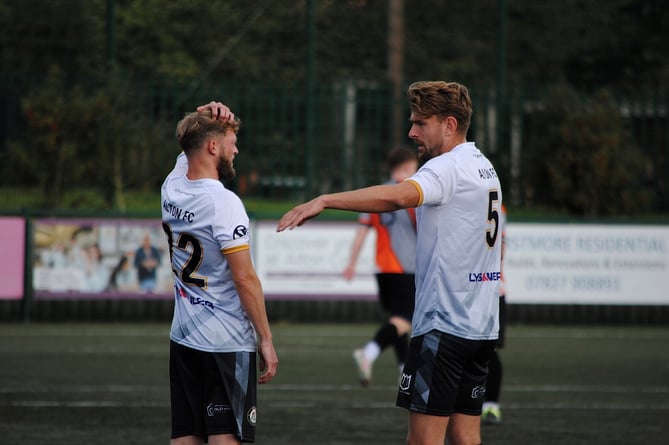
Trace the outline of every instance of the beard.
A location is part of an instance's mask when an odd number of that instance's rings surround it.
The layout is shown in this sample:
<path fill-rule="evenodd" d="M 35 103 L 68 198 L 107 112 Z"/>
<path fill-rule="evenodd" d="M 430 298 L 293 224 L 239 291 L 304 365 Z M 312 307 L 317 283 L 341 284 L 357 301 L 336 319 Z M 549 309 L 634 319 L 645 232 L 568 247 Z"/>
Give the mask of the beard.
<path fill-rule="evenodd" d="M 220 157 L 217 166 L 217 170 L 220 182 L 225 182 L 234 179 L 236 173 L 231 161 L 223 157 Z"/>
<path fill-rule="evenodd" d="M 429 149 L 425 146 L 423 144 L 422 148 L 419 148 L 418 153 L 418 158 L 420 163 L 423 164 L 433 158 L 437 156 L 433 150 Z"/>

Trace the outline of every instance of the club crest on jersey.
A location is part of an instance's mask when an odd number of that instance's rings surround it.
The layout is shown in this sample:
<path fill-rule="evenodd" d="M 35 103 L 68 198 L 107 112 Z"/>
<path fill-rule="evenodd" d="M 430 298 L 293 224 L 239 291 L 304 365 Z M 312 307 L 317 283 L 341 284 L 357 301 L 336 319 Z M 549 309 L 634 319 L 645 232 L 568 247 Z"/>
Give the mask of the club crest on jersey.
<path fill-rule="evenodd" d="M 480 273 L 469 273 L 469 282 L 478 282 L 495 281 L 499 281 L 501 278 L 501 272 L 484 272 Z"/>
<path fill-rule="evenodd" d="M 239 226 L 236 226 L 233 232 L 233 239 L 236 239 L 241 238 L 247 235 L 248 234 L 248 230 L 246 226 L 242 225 L 237 225 Z"/>

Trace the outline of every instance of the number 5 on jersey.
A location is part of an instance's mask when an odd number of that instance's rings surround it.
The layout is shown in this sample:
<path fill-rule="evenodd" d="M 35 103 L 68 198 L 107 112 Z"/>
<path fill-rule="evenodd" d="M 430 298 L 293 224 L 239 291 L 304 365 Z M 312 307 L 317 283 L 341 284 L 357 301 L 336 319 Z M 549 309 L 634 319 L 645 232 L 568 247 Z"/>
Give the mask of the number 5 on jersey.
<path fill-rule="evenodd" d="M 491 229 L 486 230 L 486 243 L 490 248 L 494 247 L 498 235 L 499 229 L 499 214 L 497 208 L 497 203 L 499 199 L 499 194 L 497 190 L 489 190 L 488 211 L 488 222 L 494 224 L 494 229 L 491 234 Z"/>

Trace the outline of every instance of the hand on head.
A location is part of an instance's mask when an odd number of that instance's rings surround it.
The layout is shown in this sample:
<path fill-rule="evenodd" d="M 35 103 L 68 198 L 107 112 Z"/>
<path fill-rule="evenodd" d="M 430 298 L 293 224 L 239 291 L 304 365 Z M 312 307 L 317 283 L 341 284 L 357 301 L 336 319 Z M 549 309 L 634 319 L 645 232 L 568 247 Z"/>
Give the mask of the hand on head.
<path fill-rule="evenodd" d="M 219 120 L 223 121 L 230 120 L 234 120 L 235 116 L 228 106 L 225 105 L 220 102 L 215 102 L 213 101 L 208 104 L 199 106 L 197 107 L 197 111 L 200 112 L 211 110 L 212 116 Z"/>

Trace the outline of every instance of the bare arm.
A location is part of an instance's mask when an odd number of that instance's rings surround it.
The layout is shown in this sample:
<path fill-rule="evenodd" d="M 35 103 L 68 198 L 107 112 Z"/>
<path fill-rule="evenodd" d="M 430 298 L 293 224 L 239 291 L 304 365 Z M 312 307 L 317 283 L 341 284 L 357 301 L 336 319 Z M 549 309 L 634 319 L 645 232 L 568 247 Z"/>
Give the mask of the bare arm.
<path fill-rule="evenodd" d="M 325 209 L 336 209 L 370 213 L 381 213 L 406 208 L 415 207 L 419 204 L 420 196 L 418 188 L 412 182 L 403 182 L 399 184 L 374 186 L 345 192 L 322 195 L 308 202 L 294 208 L 283 216 L 277 228 L 279 232 L 287 229 L 292 229 L 303 224 L 308 220 L 318 215 Z"/>
<path fill-rule="evenodd" d="M 258 352 L 260 356 L 260 369 L 262 373 L 258 380 L 260 384 L 269 382 L 277 372 L 278 359 L 273 346 L 272 336 L 266 312 L 264 296 L 261 285 L 253 266 L 249 250 L 244 250 L 225 255 L 231 270 L 234 283 L 245 311 L 252 323 L 258 336 Z"/>
<path fill-rule="evenodd" d="M 369 226 L 361 225 L 356 232 L 356 234 L 351 250 L 350 258 L 348 263 L 346 267 L 343 272 L 343 276 L 348 280 L 351 280 L 355 274 L 355 267 L 361 250 L 367 235 L 369 231 Z"/>

